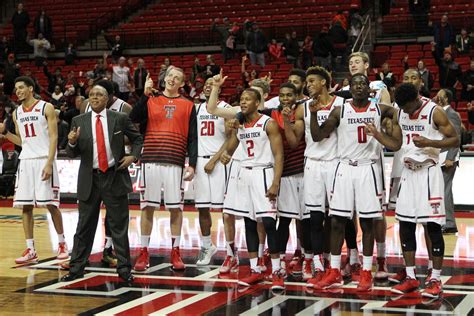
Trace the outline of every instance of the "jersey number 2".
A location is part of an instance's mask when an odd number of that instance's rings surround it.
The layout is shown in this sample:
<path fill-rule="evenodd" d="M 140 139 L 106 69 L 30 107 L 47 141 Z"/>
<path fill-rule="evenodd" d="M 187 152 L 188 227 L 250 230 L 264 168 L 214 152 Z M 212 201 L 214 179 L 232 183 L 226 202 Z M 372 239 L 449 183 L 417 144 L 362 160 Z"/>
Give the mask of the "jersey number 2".
<path fill-rule="evenodd" d="M 34 128 L 34 124 L 32 123 L 28 124 L 26 124 L 24 125 L 25 131 L 25 137 L 35 137 L 36 135 Z"/>
<path fill-rule="evenodd" d="M 254 147 L 254 143 L 253 140 L 247 140 L 246 143 L 247 147 L 247 151 L 248 157 L 254 157 L 254 153 L 253 151 Z"/>
<path fill-rule="evenodd" d="M 365 128 L 365 126 L 359 126 L 357 127 L 358 143 L 366 143 L 367 141 L 367 136 Z"/>
<path fill-rule="evenodd" d="M 201 124 L 201 136 L 214 136 L 215 132 L 215 126 L 213 121 L 202 121 Z"/>

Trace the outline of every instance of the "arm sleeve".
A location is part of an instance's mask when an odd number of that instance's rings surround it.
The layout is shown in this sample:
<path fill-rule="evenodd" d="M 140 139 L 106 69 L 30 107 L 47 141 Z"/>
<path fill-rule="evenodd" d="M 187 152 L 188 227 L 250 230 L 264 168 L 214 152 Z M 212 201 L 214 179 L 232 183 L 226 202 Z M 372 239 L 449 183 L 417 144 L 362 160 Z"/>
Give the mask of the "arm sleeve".
<path fill-rule="evenodd" d="M 147 120 L 148 116 L 148 110 L 147 105 L 149 98 L 148 96 L 143 95 L 139 101 L 133 108 L 129 115 L 130 118 L 133 123 L 141 123 Z"/>
<path fill-rule="evenodd" d="M 188 144 L 187 148 L 189 160 L 189 166 L 190 166 L 194 168 L 196 167 L 198 151 L 197 148 L 198 143 L 197 142 L 197 125 L 196 110 L 194 106 L 193 105 L 189 121 L 188 140 Z"/>

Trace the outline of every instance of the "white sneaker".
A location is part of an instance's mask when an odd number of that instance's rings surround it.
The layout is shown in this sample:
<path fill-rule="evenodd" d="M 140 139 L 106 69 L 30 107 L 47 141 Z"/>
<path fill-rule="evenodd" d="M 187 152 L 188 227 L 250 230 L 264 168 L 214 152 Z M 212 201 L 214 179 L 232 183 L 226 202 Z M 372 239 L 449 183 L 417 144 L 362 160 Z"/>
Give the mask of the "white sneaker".
<path fill-rule="evenodd" d="M 210 246 L 212 247 L 207 248 L 201 247 L 201 249 L 199 253 L 197 262 L 196 263 L 198 266 L 202 266 L 209 265 L 212 258 L 215 253 L 217 252 L 217 248 L 213 245 Z"/>
<path fill-rule="evenodd" d="M 58 246 L 57 259 L 60 260 L 64 260 L 70 257 L 69 256 L 67 245 L 65 242 L 60 242 Z"/>
<path fill-rule="evenodd" d="M 38 257 L 35 251 L 29 248 L 28 248 L 23 252 L 22 256 L 14 260 L 16 264 L 35 263 L 38 262 Z"/>

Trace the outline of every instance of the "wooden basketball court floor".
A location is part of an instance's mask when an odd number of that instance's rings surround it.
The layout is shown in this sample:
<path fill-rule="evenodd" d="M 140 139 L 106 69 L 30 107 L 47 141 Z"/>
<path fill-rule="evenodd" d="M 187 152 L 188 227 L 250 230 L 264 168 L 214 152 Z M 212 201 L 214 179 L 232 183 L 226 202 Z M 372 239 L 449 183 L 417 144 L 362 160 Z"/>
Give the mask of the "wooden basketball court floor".
<path fill-rule="evenodd" d="M 179 273 L 170 270 L 169 257 L 170 238 L 168 213 L 164 211 L 155 212 L 154 228 L 151 240 L 151 266 L 146 273 L 135 273 L 135 283 L 129 286 L 120 280 L 114 270 L 102 265 L 100 261 L 104 234 L 103 225 L 99 225 L 89 266 L 85 278 L 67 283 L 57 282 L 67 272 L 60 269 L 59 262 L 55 258 L 57 247 L 57 237 L 48 212 L 43 209 L 35 210 L 35 242 L 40 261 L 36 264 L 19 267 L 15 265 L 14 259 L 20 256 L 25 247 L 20 211 L 9 207 L 2 207 L 0 213 L 0 315 L 202 315 L 430 315 L 474 315 L 474 213 L 458 213 L 458 234 L 445 236 L 447 257 L 442 273 L 444 293 L 441 299 L 432 301 L 423 299 L 418 292 L 402 296 L 392 295 L 388 281 L 375 283 L 373 292 L 360 294 L 355 291 L 355 285 L 347 282 L 342 289 L 322 292 L 309 292 L 297 275 L 290 275 L 286 283 L 286 292 L 274 295 L 270 290 L 270 281 L 248 288 L 241 288 L 236 285 L 237 274 L 224 278 L 219 278 L 218 269 L 225 256 L 225 245 L 222 222 L 219 213 L 213 213 L 213 239 L 219 249 L 210 267 L 199 268 L 194 265 L 199 247 L 199 225 L 196 211 L 185 211 L 181 246 L 183 259 L 187 265 L 186 271 Z M 388 216 L 387 247 L 389 271 L 394 273 L 402 264 L 398 234 L 398 225 L 392 216 Z M 66 239 L 71 249 L 78 216 L 77 209 L 62 208 Z M 138 255 L 139 239 L 140 211 L 131 211 L 129 232 L 133 260 Z M 426 275 L 427 253 L 423 237 L 423 229 L 417 231 L 418 248 L 417 263 L 417 274 L 422 281 Z M 239 249 L 246 248 L 243 221 L 237 221 L 237 234 L 236 243 Z M 240 251 L 241 263 L 239 274 L 249 273 L 248 262 L 244 249 Z M 289 260 L 296 244 L 293 222 L 287 256 Z"/>

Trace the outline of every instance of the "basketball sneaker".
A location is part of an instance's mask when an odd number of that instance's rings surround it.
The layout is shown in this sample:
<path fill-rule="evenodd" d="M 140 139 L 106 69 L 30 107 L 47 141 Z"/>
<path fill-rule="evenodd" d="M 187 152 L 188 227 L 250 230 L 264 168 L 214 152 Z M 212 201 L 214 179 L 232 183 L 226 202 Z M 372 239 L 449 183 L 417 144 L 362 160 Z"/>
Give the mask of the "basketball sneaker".
<path fill-rule="evenodd" d="M 358 284 L 360 279 L 361 266 L 359 263 L 355 263 L 351 265 L 351 278 L 353 283 Z"/>
<path fill-rule="evenodd" d="M 262 272 L 266 272 L 267 270 L 267 266 L 266 266 L 264 257 L 259 257 L 258 260 L 257 264 Z"/>
<path fill-rule="evenodd" d="M 308 280 L 306 286 L 309 287 L 313 287 L 323 279 L 325 272 L 318 269 L 315 269 L 314 274 L 314 276 Z"/>
<path fill-rule="evenodd" d="M 411 292 L 416 291 L 420 285 L 420 283 L 417 279 L 409 278 L 411 277 L 406 277 L 400 284 L 396 285 L 391 288 L 391 292 L 399 294 L 405 294 Z"/>
<path fill-rule="evenodd" d="M 301 252 L 301 250 L 295 250 L 295 252 L 288 266 L 291 271 L 296 274 L 302 273 L 302 265 L 304 258 L 304 257 Z"/>
<path fill-rule="evenodd" d="M 424 285 L 427 286 L 430 282 L 431 280 L 432 270 L 430 267 L 427 271 L 427 277 L 425 278 Z"/>
<path fill-rule="evenodd" d="M 179 247 L 173 247 L 171 251 L 170 262 L 172 266 L 170 267 L 174 270 L 184 270 L 185 268 L 185 266 L 180 256 Z"/>
<path fill-rule="evenodd" d="M 389 281 L 395 283 L 399 284 L 405 280 L 407 276 L 406 271 L 404 268 L 402 268 L 394 275 L 392 275 L 388 277 Z"/>
<path fill-rule="evenodd" d="M 109 248 L 104 248 L 101 261 L 103 263 L 109 265 L 109 267 L 116 267 L 118 261 L 116 256 L 114 252 L 112 247 L 107 247 Z"/>
<path fill-rule="evenodd" d="M 359 292 L 363 292 L 370 291 L 372 288 L 373 284 L 373 280 L 371 271 L 367 270 L 361 270 L 360 273 L 360 278 L 358 283 L 357 290 Z"/>
<path fill-rule="evenodd" d="M 263 281 L 264 280 L 264 276 L 263 273 L 255 271 L 256 270 L 251 270 L 251 271 L 250 275 L 247 276 L 238 280 L 238 284 L 245 287 L 248 287 L 257 283 L 259 283 Z"/>
<path fill-rule="evenodd" d="M 217 252 L 217 248 L 213 245 L 210 246 L 212 247 L 207 248 L 201 247 L 201 249 L 198 256 L 198 261 L 197 259 L 196 265 L 201 266 L 205 266 L 209 265 L 212 258 Z"/>
<path fill-rule="evenodd" d="M 435 279 L 431 279 L 426 287 L 421 291 L 421 295 L 424 297 L 435 298 L 439 298 L 441 293 L 442 293 L 442 285 L 440 280 Z"/>
<path fill-rule="evenodd" d="M 219 269 L 219 273 L 222 274 L 233 273 L 238 271 L 239 261 L 238 257 L 236 256 L 230 256 L 228 255 Z"/>
<path fill-rule="evenodd" d="M 313 272 L 314 268 L 313 263 L 313 259 L 311 258 L 305 258 L 303 262 L 302 269 L 302 273 L 303 273 L 302 277 L 305 282 L 313 277 Z"/>
<path fill-rule="evenodd" d="M 313 288 L 318 290 L 325 289 L 341 287 L 342 286 L 344 282 L 343 281 L 341 272 L 339 268 L 330 268 L 326 273 L 320 282 L 314 284 Z"/>
<path fill-rule="evenodd" d="M 273 271 L 272 278 L 272 283 L 271 290 L 274 291 L 281 291 L 285 289 L 284 282 L 284 277 L 285 271 L 281 271 L 281 269 L 274 272 Z"/>
<path fill-rule="evenodd" d="M 144 247 L 140 249 L 140 253 L 138 257 L 134 266 L 134 270 L 137 271 L 145 271 L 149 266 L 149 256 L 147 247 Z"/>
<path fill-rule="evenodd" d="M 376 271 L 374 277 L 376 279 L 387 279 L 388 277 L 388 272 L 386 262 L 386 258 L 377 258 Z"/>
<path fill-rule="evenodd" d="M 59 260 L 64 260 L 70 257 L 69 256 L 69 255 L 67 246 L 65 242 L 61 242 L 58 244 L 58 248 L 57 257 L 55 257 Z"/>
<path fill-rule="evenodd" d="M 35 263 L 38 262 L 38 258 L 37 253 L 33 250 L 29 248 L 28 248 L 23 252 L 22 256 L 14 260 L 16 264 Z"/>

